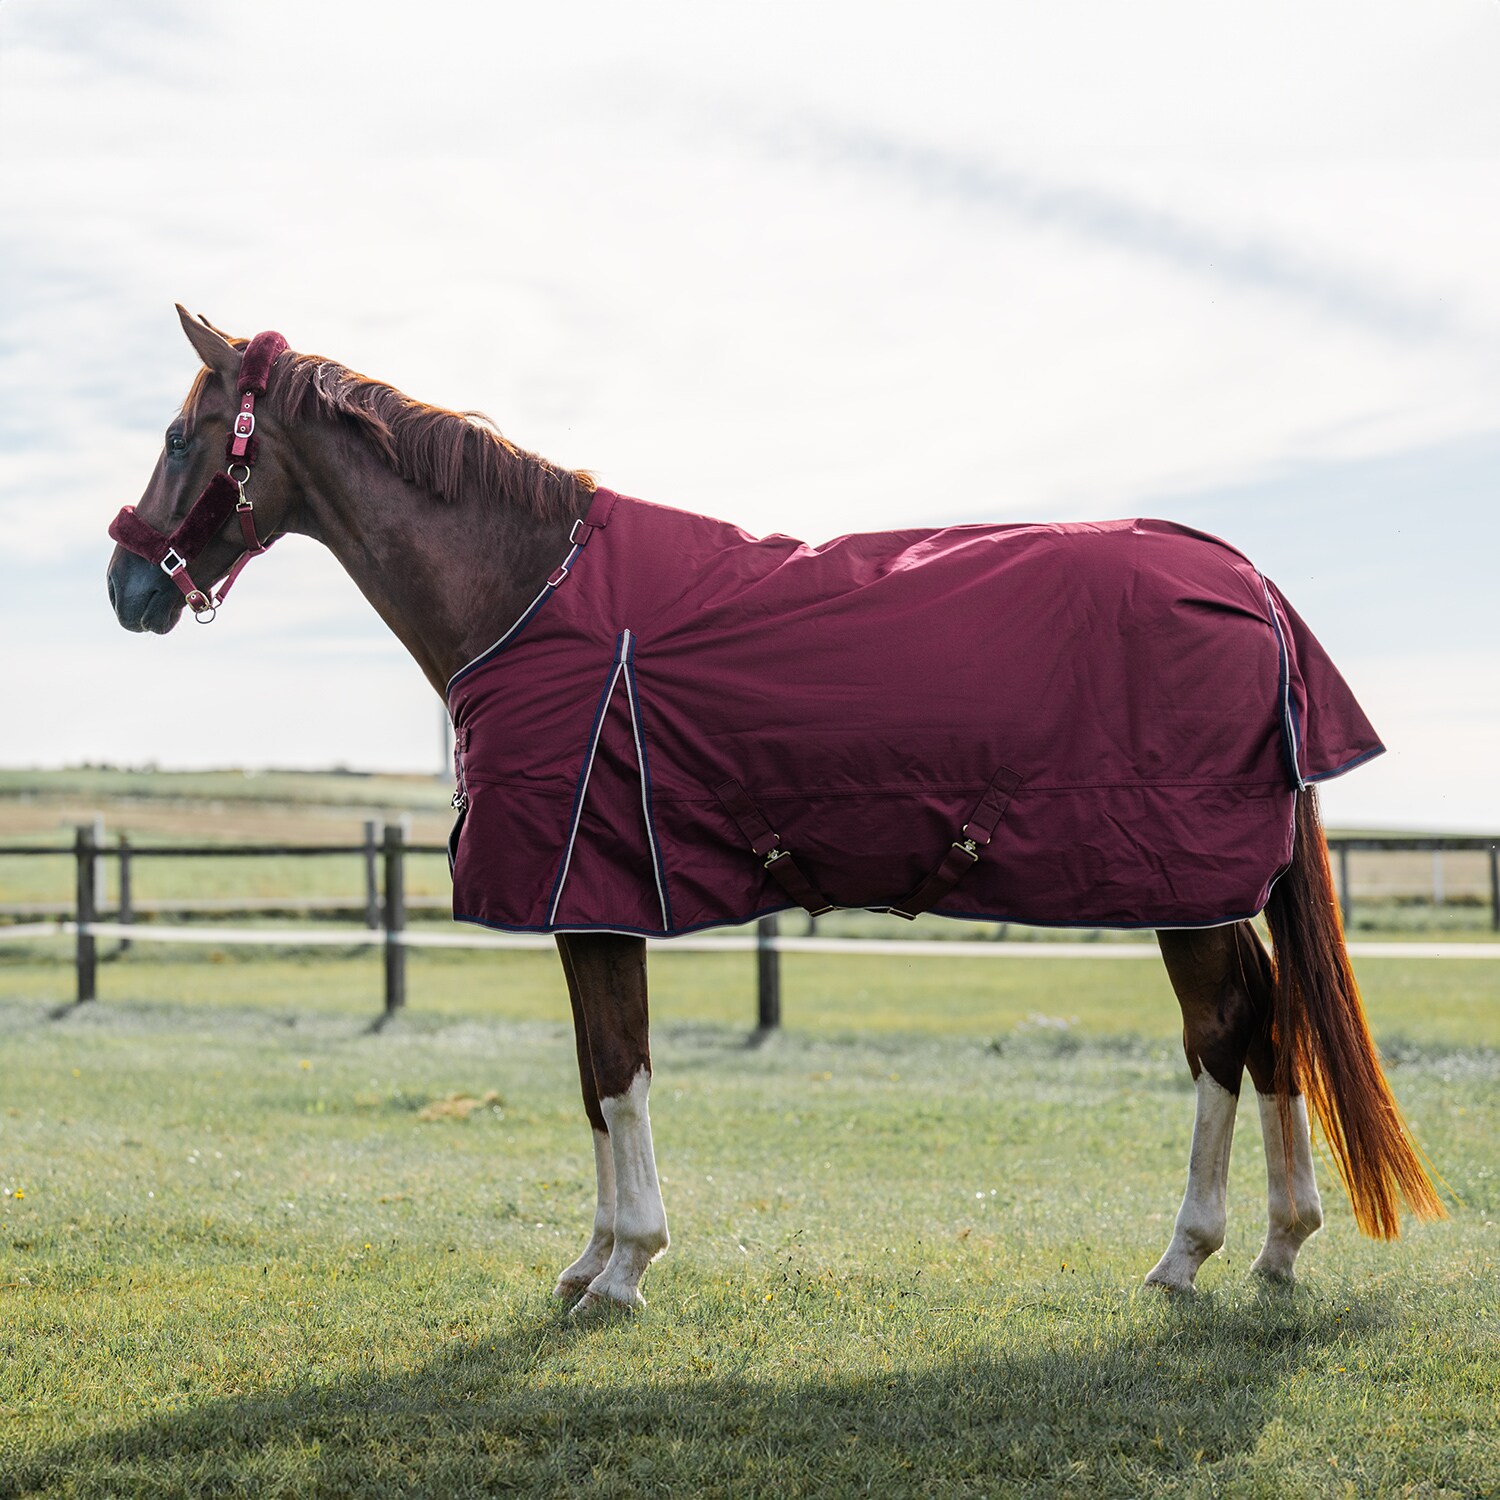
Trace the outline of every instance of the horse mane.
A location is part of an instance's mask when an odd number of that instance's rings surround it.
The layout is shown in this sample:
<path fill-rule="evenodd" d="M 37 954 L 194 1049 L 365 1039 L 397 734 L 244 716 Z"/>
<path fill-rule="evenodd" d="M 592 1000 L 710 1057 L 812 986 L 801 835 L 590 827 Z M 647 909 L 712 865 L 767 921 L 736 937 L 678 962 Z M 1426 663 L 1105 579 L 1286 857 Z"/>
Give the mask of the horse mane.
<path fill-rule="evenodd" d="M 564 519 L 579 514 L 581 502 L 596 488 L 589 473 L 565 469 L 511 443 L 483 412 L 451 410 L 417 401 L 391 386 L 355 372 L 330 359 L 287 351 L 274 365 L 268 395 L 287 420 L 314 418 L 351 425 L 366 439 L 383 462 L 402 477 L 443 500 L 454 501 L 467 494 L 521 507 L 542 519 Z M 201 369 L 183 404 L 182 415 L 190 421 L 196 417 L 213 372 Z M 235 348 L 243 349 L 249 341 L 234 339 Z"/>

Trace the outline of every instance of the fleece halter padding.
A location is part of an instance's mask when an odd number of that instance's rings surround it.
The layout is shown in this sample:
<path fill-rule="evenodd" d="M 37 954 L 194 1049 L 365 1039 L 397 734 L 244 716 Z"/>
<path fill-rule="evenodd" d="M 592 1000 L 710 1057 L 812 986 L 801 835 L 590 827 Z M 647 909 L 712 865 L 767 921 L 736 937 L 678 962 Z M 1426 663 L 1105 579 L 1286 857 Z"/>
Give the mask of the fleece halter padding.
<path fill-rule="evenodd" d="M 227 470 L 214 475 L 179 525 L 169 535 L 139 517 L 134 506 L 124 506 L 109 526 L 109 536 L 129 551 L 162 568 L 173 581 L 200 623 L 210 622 L 248 559 L 265 551 L 275 538 L 262 544 L 255 528 L 252 503 L 244 492 L 259 452 L 255 416 L 255 398 L 265 393 L 274 361 L 289 346 L 281 334 L 266 330 L 251 340 L 243 355 L 237 386 L 241 404 L 226 442 Z M 245 548 L 217 589 L 201 589 L 190 576 L 190 566 L 233 514 L 237 515 Z"/>

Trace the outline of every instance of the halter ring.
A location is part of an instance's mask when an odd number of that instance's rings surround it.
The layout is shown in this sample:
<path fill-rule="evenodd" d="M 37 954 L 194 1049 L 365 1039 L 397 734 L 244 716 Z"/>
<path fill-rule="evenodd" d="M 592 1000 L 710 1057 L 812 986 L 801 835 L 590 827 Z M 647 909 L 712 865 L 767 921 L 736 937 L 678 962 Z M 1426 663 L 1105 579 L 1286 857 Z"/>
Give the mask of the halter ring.
<path fill-rule="evenodd" d="M 251 473 L 250 464 L 241 462 L 230 463 L 225 472 L 228 478 L 242 490 L 244 486 L 249 481 Z M 243 468 L 245 477 L 237 479 L 234 474 L 234 468 Z"/>

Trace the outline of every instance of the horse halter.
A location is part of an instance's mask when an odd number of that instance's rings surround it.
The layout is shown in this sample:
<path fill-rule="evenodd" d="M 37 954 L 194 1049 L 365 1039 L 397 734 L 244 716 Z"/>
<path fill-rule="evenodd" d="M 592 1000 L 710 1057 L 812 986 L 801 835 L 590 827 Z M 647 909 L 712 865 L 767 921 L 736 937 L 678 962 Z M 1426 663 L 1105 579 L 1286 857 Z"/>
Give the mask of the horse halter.
<path fill-rule="evenodd" d="M 252 502 L 245 493 L 260 442 L 255 433 L 255 398 L 265 393 L 274 361 L 289 346 L 281 334 L 266 330 L 251 340 L 244 352 L 237 387 L 242 402 L 226 443 L 227 469 L 214 475 L 183 519 L 169 535 L 140 518 L 133 505 L 125 505 L 110 524 L 107 534 L 124 548 L 161 568 L 179 589 L 199 624 L 210 623 L 248 559 L 265 552 L 276 538 L 261 543 L 255 527 Z M 193 580 L 188 569 L 233 513 L 237 516 L 246 550 L 238 557 L 218 588 L 201 589 Z"/>

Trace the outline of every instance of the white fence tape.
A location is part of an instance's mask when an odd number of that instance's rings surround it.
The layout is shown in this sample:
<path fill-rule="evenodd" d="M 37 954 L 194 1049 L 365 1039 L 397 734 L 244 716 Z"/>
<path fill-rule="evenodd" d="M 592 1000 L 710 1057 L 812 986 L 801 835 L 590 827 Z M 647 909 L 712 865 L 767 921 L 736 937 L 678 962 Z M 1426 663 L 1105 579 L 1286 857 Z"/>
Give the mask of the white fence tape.
<path fill-rule="evenodd" d="M 851 939 L 776 936 L 768 944 L 778 952 L 914 957 L 1058 959 L 1146 959 L 1158 956 L 1154 942 L 975 941 Z M 386 933 L 363 926 L 319 926 L 302 928 L 271 928 L 176 926 L 96 922 L 89 929 L 95 937 L 174 944 L 299 946 L 385 946 Z M 493 932 L 476 929 L 432 932 L 407 929 L 395 935 L 397 942 L 409 948 L 552 949 L 554 940 L 544 935 Z M 1500 943 L 1353 941 L 1348 950 L 1355 957 L 1500 960 Z M 651 942 L 653 949 L 704 952 L 752 952 L 759 946 L 756 936 L 686 937 Z M 76 935 L 77 925 L 69 920 L 0 926 L 0 941 Z"/>

